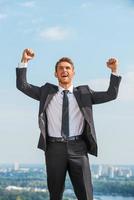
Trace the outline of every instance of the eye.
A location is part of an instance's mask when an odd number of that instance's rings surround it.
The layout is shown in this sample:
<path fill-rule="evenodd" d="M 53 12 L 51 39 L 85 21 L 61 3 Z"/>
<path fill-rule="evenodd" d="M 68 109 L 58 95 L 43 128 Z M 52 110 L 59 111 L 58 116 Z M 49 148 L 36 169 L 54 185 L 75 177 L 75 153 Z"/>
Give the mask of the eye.
<path fill-rule="evenodd" d="M 59 70 L 62 70 L 63 68 L 63 66 L 59 66 Z"/>
<path fill-rule="evenodd" d="M 72 69 L 68 66 L 65 68 L 68 70 Z"/>

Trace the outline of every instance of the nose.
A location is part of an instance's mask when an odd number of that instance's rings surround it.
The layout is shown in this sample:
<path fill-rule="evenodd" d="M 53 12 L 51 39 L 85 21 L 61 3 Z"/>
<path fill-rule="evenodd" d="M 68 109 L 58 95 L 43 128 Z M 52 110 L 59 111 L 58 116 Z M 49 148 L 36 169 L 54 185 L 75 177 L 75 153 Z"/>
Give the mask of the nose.
<path fill-rule="evenodd" d="M 65 66 L 63 69 L 63 72 L 66 72 L 67 70 Z"/>

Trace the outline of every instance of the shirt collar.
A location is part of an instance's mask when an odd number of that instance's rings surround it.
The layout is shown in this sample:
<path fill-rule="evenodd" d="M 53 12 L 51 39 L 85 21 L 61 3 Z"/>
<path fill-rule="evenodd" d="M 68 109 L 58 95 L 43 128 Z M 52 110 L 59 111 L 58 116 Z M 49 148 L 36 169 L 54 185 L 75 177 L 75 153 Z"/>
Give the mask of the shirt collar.
<path fill-rule="evenodd" d="M 73 93 L 73 85 L 72 85 L 66 90 L 69 90 L 69 93 Z M 57 88 L 59 88 L 59 92 L 62 93 L 64 89 L 65 90 L 66 89 L 60 86 Z"/>

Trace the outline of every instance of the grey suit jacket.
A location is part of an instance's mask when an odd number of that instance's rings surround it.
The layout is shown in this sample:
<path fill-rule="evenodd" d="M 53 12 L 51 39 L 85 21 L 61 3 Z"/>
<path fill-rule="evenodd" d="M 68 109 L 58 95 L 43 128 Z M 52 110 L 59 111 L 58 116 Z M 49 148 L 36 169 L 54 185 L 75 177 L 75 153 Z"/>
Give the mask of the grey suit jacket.
<path fill-rule="evenodd" d="M 87 145 L 88 153 L 97 156 L 97 152 L 98 152 L 96 135 L 94 125 L 92 110 L 92 105 L 107 102 L 116 99 L 118 92 L 119 86 L 121 79 L 121 77 L 113 76 L 115 75 L 111 74 L 110 81 L 110 83 L 107 91 L 103 91 L 97 92 L 90 89 L 88 85 L 79 86 L 74 88 L 74 95 L 78 103 L 80 110 L 82 113 L 84 117 L 85 121 L 85 126 L 83 132 L 83 138 L 85 141 Z M 38 144 L 38 148 L 39 148 L 45 151 L 47 148 L 47 134 L 48 136 L 47 127 L 47 121 L 46 110 L 47 106 L 55 94 L 58 90 L 58 86 L 48 83 L 40 87 L 32 85 L 27 82 L 26 75 L 27 69 L 25 68 L 16 68 L 17 81 L 16 86 L 17 84 L 17 88 L 30 97 L 39 101 L 40 101 L 39 112 L 39 127 L 41 132 Z"/>

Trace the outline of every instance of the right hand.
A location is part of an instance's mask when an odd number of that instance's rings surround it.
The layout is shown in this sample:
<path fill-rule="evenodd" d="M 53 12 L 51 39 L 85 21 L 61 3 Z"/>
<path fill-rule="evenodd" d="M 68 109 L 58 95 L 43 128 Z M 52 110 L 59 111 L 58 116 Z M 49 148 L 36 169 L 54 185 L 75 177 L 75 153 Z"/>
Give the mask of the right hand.
<path fill-rule="evenodd" d="M 30 60 L 34 58 L 35 54 L 32 49 L 28 48 L 24 50 L 22 56 L 21 62 L 26 63 Z"/>

